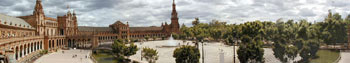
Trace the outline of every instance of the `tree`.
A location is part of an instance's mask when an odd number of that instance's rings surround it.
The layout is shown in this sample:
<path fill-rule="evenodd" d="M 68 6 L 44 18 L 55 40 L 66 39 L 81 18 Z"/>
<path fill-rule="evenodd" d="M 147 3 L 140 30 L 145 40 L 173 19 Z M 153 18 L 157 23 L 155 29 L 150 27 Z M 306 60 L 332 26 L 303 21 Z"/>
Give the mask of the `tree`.
<path fill-rule="evenodd" d="M 125 53 L 123 55 L 127 57 L 128 59 L 129 57 L 130 56 L 136 54 L 136 53 L 138 50 L 137 45 L 134 45 L 134 43 L 130 43 L 132 44 L 128 44 L 130 45 L 128 46 L 124 49 Z"/>
<path fill-rule="evenodd" d="M 309 60 L 314 57 L 316 57 L 316 54 L 318 50 L 320 45 L 319 46 L 318 42 L 315 42 L 318 40 L 309 40 L 305 42 L 302 49 L 301 48 L 301 52 L 299 53 L 302 58 L 299 62 L 300 63 L 309 63 Z"/>
<path fill-rule="evenodd" d="M 259 40 L 260 41 L 256 41 L 250 37 L 246 35 L 244 35 L 242 39 L 242 42 L 250 42 L 248 43 L 244 43 L 240 45 L 238 51 L 237 49 L 238 59 L 239 59 L 241 63 L 264 63 L 264 59 L 263 57 L 264 53 L 264 49 L 263 51 L 261 44 L 262 46 L 262 42 Z"/>
<path fill-rule="evenodd" d="M 154 36 L 151 38 L 154 40 L 156 40 L 156 37 Z"/>
<path fill-rule="evenodd" d="M 283 22 L 280 20 L 279 19 L 275 25 L 276 28 L 271 30 L 276 30 L 276 31 L 272 33 L 272 41 L 276 43 L 272 44 L 274 45 L 273 52 L 274 50 L 274 56 L 280 60 L 281 62 L 286 63 L 294 61 L 294 58 L 299 54 L 300 57 L 303 59 L 297 62 L 305 63 L 309 63 L 307 62 L 311 59 L 309 58 L 315 57 L 320 45 L 320 42 L 323 42 L 322 38 L 322 31 L 320 31 L 321 26 L 317 24 L 312 24 L 308 22 L 305 20 L 301 20 L 297 23 L 293 22 L 293 20 L 288 20 L 287 22 Z"/>
<path fill-rule="evenodd" d="M 217 41 L 220 39 L 222 39 L 224 34 L 226 33 L 227 29 L 225 29 L 226 27 L 226 22 L 221 22 L 218 20 L 214 20 L 216 19 L 212 20 L 213 21 L 209 23 L 208 31 L 210 36 L 211 37 L 215 39 Z"/>
<path fill-rule="evenodd" d="M 199 63 L 200 55 L 199 49 L 193 46 L 185 45 L 183 46 L 179 47 L 181 48 L 176 48 L 174 52 L 173 53 L 173 57 L 175 58 L 176 62 L 177 63 Z"/>
<path fill-rule="evenodd" d="M 137 50 L 138 50 L 137 46 L 132 43 L 127 46 L 124 41 L 125 40 L 119 39 L 118 40 L 114 40 L 116 41 L 112 44 L 112 47 L 111 47 L 114 54 L 119 57 L 125 57 L 129 58 L 129 56 L 136 54 Z"/>
<path fill-rule="evenodd" d="M 263 24 L 259 21 L 255 21 L 253 22 L 247 22 L 242 25 L 242 34 L 245 35 L 246 35 L 253 38 L 258 38 L 255 40 L 260 40 L 263 38 L 261 38 L 263 33 L 264 35 L 265 33 L 263 30 Z"/>
<path fill-rule="evenodd" d="M 187 28 L 185 24 L 182 24 L 181 29 L 180 27 L 181 34 L 179 34 L 179 38 L 182 39 L 187 39 L 187 37 L 190 36 L 186 34 L 190 31 L 186 31 L 190 28 Z"/>
<path fill-rule="evenodd" d="M 183 38 L 188 38 L 186 37 L 193 38 L 194 37 L 193 30 L 192 26 L 191 28 L 183 27 L 179 30 L 181 30 L 183 35 L 186 36 Z"/>
<path fill-rule="evenodd" d="M 221 37 L 222 39 L 223 34 L 223 30 L 221 29 L 210 29 L 210 33 L 208 34 L 212 35 L 210 36 L 216 40 L 220 39 Z"/>
<path fill-rule="evenodd" d="M 340 14 L 338 13 L 332 14 L 330 10 L 329 9 L 329 13 L 327 19 L 326 17 L 324 23 L 322 23 L 322 25 L 321 29 L 324 29 L 322 30 L 323 36 L 324 42 L 329 45 L 331 44 L 335 45 L 336 43 L 340 43 L 347 42 L 347 36 L 346 29 L 347 31 L 346 26 L 347 25 L 345 20 L 342 19 Z"/>
<path fill-rule="evenodd" d="M 198 16 L 197 19 L 196 17 L 194 21 L 192 21 L 192 25 L 195 26 L 200 23 L 199 20 Z"/>
<path fill-rule="evenodd" d="M 148 41 L 150 37 L 148 36 L 143 37 Z"/>
<path fill-rule="evenodd" d="M 172 37 L 175 39 L 179 39 L 179 37 L 180 35 L 176 33 L 172 33 Z"/>
<path fill-rule="evenodd" d="M 228 39 L 227 37 L 225 42 L 227 42 L 224 44 L 229 45 L 233 46 L 234 42 L 234 40 L 232 36 L 229 36 Z"/>
<path fill-rule="evenodd" d="M 116 39 L 112 45 L 113 53 L 114 53 L 118 56 L 119 56 L 123 55 L 125 51 L 124 52 L 125 48 L 127 48 L 125 45 L 124 41 L 122 39 L 118 39 L 117 41 Z"/>
<path fill-rule="evenodd" d="M 142 56 L 142 58 L 144 58 L 150 63 L 156 63 L 156 60 L 158 60 L 158 56 L 159 58 L 157 50 L 151 48 L 145 47 L 147 48 L 143 48 L 142 53 L 143 51 Z"/>
<path fill-rule="evenodd" d="M 192 29 L 193 27 L 192 32 L 196 40 L 195 42 L 195 46 L 199 47 L 198 46 L 198 42 L 204 39 L 205 37 L 206 39 L 209 35 L 208 32 L 208 28 L 209 28 L 208 24 L 202 23 L 201 23 L 197 24 L 197 25 L 192 27 Z"/>
<path fill-rule="evenodd" d="M 243 35 L 241 39 L 242 43 L 239 45 L 239 49 L 237 50 L 238 58 L 239 59 L 241 63 L 264 63 L 264 57 L 263 59 L 264 51 L 262 47 L 263 43 L 261 38 L 263 33 L 264 33 L 262 28 L 263 26 L 261 22 L 259 21 L 255 21 L 253 22 L 248 22 L 243 24 L 242 27 L 242 35 Z"/>
<path fill-rule="evenodd" d="M 281 21 L 282 20 L 278 20 L 276 24 L 275 23 L 276 28 L 276 32 L 273 35 L 272 39 L 274 43 L 273 46 L 274 46 L 273 50 L 274 52 L 274 56 L 280 60 L 280 61 L 284 63 L 289 62 L 295 59 L 295 57 L 297 57 L 298 52 L 298 48 L 294 45 L 293 45 L 297 38 L 296 34 L 297 34 L 296 30 L 297 28 L 296 24 L 292 21 L 294 20 L 288 20 L 286 23 Z"/>

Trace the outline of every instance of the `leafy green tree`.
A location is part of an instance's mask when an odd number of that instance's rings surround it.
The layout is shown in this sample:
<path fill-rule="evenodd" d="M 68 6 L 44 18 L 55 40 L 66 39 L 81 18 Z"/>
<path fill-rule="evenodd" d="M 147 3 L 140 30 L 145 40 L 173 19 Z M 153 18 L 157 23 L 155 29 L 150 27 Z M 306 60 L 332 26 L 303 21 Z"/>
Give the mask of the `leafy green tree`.
<path fill-rule="evenodd" d="M 284 63 L 289 62 L 292 60 L 294 60 L 295 56 L 296 58 L 298 53 L 298 48 L 292 44 L 296 41 L 297 38 L 296 33 L 297 35 L 296 28 L 297 27 L 296 24 L 292 21 L 294 20 L 288 20 L 286 23 L 280 20 L 279 19 L 276 23 L 276 30 L 278 31 L 274 32 L 272 39 L 274 43 L 273 46 L 274 44 L 273 52 L 274 50 L 274 56 L 280 60 L 280 61 Z"/>
<path fill-rule="evenodd" d="M 274 47 L 273 49 L 275 57 L 279 59 L 281 62 L 285 63 L 294 61 L 294 58 L 297 57 L 298 53 L 302 58 L 302 60 L 298 61 L 304 63 L 309 61 L 311 59 L 309 58 L 315 57 L 320 45 L 320 42 L 323 42 L 323 40 L 319 38 L 321 38 L 322 32 L 318 30 L 322 27 L 317 24 L 312 24 L 308 22 L 305 20 L 301 20 L 297 23 L 293 22 L 293 20 L 288 20 L 287 22 L 283 22 L 280 20 L 278 20 L 276 24 L 275 23 L 276 29 L 274 30 L 278 30 L 272 35 L 272 39 L 274 43 Z"/>
<path fill-rule="evenodd" d="M 239 59 L 241 63 L 263 63 L 265 62 L 263 57 L 264 53 L 264 49 L 263 51 L 261 44 L 262 46 L 262 41 L 258 40 L 259 41 L 256 41 L 252 38 L 247 35 L 244 35 L 242 39 L 242 42 L 246 42 L 244 43 L 243 43 L 240 45 L 238 51 L 237 49 L 238 59 Z"/>
<path fill-rule="evenodd" d="M 136 47 L 138 46 L 133 43 L 132 43 L 128 46 L 126 46 L 128 47 L 124 49 L 125 53 L 123 55 L 127 57 L 128 58 L 133 55 L 136 54 L 136 53 L 139 49 Z"/>
<path fill-rule="evenodd" d="M 324 19 L 326 20 L 324 22 L 322 25 L 323 33 L 323 38 L 325 43 L 329 45 L 331 44 L 342 43 L 347 42 L 347 37 L 346 39 L 347 35 L 346 30 L 346 25 L 347 25 L 345 20 L 342 19 L 340 14 L 338 13 L 333 14 L 329 11 L 328 17 Z"/>
<path fill-rule="evenodd" d="M 243 24 L 242 27 L 242 35 L 243 35 L 241 39 L 242 43 L 240 45 L 237 53 L 238 55 L 238 57 L 241 63 L 249 63 L 253 62 L 254 63 L 258 62 L 259 63 L 263 63 L 265 62 L 263 57 L 264 53 L 264 51 L 262 47 L 263 44 L 262 39 L 262 35 L 260 35 L 264 33 L 264 31 L 262 29 L 263 26 L 261 22 L 260 21 L 256 21 L 252 22 L 248 22 Z"/>
<path fill-rule="evenodd" d="M 210 36 L 211 37 L 215 39 L 217 41 L 223 38 L 223 36 L 227 31 L 226 26 L 227 28 L 226 23 L 227 22 L 221 22 L 218 20 L 214 20 L 216 19 L 212 20 L 213 21 L 209 23 L 208 31 Z"/>
<path fill-rule="evenodd" d="M 200 23 L 199 20 L 198 16 L 197 19 L 196 17 L 194 21 L 192 21 L 192 25 L 194 26 Z"/>
<path fill-rule="evenodd" d="M 234 42 L 235 42 L 232 36 L 230 36 L 227 38 L 226 39 L 225 43 L 226 42 L 225 44 L 233 46 Z"/>
<path fill-rule="evenodd" d="M 263 38 L 263 40 L 272 41 L 273 34 L 277 31 L 276 30 L 275 23 L 269 21 L 266 21 L 262 22 L 263 26 L 263 30 L 264 34 L 262 34 Z"/>
<path fill-rule="evenodd" d="M 209 32 L 210 36 L 216 40 L 220 39 L 221 37 L 222 39 L 223 33 L 224 33 L 222 29 L 212 29 L 209 31 L 210 33 Z"/>
<path fill-rule="evenodd" d="M 151 38 L 154 40 L 156 40 L 156 37 L 154 36 Z"/>
<path fill-rule="evenodd" d="M 111 47 L 114 54 L 119 57 L 125 57 L 129 58 L 129 56 L 136 54 L 137 50 L 138 50 L 137 46 L 132 43 L 131 44 L 127 46 L 124 41 L 125 40 L 119 39 L 118 40 L 114 40 L 116 41 L 112 44 L 112 47 Z"/>
<path fill-rule="evenodd" d="M 187 39 L 187 37 L 192 38 L 194 37 L 193 28 L 192 27 L 190 28 L 185 28 L 179 29 L 182 31 L 182 35 L 183 33 L 186 37 Z"/>
<path fill-rule="evenodd" d="M 150 37 L 148 36 L 143 37 L 148 41 Z"/>
<path fill-rule="evenodd" d="M 193 42 L 195 42 L 195 46 L 198 47 L 198 42 L 204 39 L 205 38 L 207 38 L 209 36 L 208 31 L 208 26 L 209 28 L 208 24 L 202 23 L 200 23 L 192 27 L 192 32 L 196 41 Z"/>
<path fill-rule="evenodd" d="M 142 58 L 144 58 L 150 63 L 156 63 L 156 60 L 158 60 L 158 56 L 159 58 L 157 50 L 151 48 L 145 47 L 147 48 L 143 48 L 142 53 L 143 51 L 142 56 Z"/>
<path fill-rule="evenodd" d="M 190 31 L 187 30 L 190 28 L 186 27 L 185 23 L 184 25 L 183 23 L 180 29 L 181 33 L 180 35 L 179 33 L 179 38 L 182 39 L 188 39 L 186 38 L 190 36 L 186 34 Z"/>
<path fill-rule="evenodd" d="M 179 34 L 175 33 L 172 33 L 172 37 L 175 39 L 179 39 Z"/>
<path fill-rule="evenodd" d="M 177 63 L 199 63 L 200 55 L 199 49 L 197 47 L 186 45 L 182 46 L 180 48 L 176 48 L 174 52 L 173 53 L 173 57 L 175 58 L 176 62 Z"/>
<path fill-rule="evenodd" d="M 319 44 L 317 41 L 318 40 L 309 40 L 305 42 L 302 49 L 301 48 L 301 52 L 299 53 L 302 58 L 299 62 L 300 63 L 309 63 L 309 60 L 314 57 L 316 57 L 316 54 L 318 50 L 320 45 Z"/>
<path fill-rule="evenodd" d="M 125 45 L 124 41 L 122 39 L 118 39 L 117 41 L 116 39 L 112 45 L 113 53 L 114 53 L 118 56 L 120 56 L 124 54 L 125 47 L 126 49 L 127 47 Z"/>
<path fill-rule="evenodd" d="M 242 25 L 242 34 L 245 35 L 249 36 L 250 37 L 256 38 L 256 40 L 262 40 L 261 36 L 262 38 L 262 34 L 266 34 L 265 33 L 263 30 L 263 24 L 259 21 L 255 21 L 253 22 L 247 22 Z"/>
<path fill-rule="evenodd" d="M 226 38 L 227 42 L 226 40 L 226 44 L 232 45 L 232 43 L 236 42 L 233 40 L 239 40 L 241 35 L 242 35 L 241 32 L 242 28 L 241 30 L 241 26 L 235 25 L 229 25 L 227 28 L 226 26 L 227 32 L 223 34 L 223 38 Z"/>

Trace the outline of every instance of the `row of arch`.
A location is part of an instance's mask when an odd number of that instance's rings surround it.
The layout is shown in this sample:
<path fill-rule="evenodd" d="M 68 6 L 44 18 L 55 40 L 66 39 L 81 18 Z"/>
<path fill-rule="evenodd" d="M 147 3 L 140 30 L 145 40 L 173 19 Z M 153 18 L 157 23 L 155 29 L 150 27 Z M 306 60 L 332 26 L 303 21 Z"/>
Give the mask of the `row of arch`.
<path fill-rule="evenodd" d="M 18 60 L 19 60 L 27 55 L 32 53 L 36 51 L 42 50 L 43 48 L 43 41 L 34 41 L 36 42 L 32 42 L 24 44 L 23 44 L 16 46 L 15 45 L 14 52 L 15 53 L 14 56 L 17 61 Z"/>
<path fill-rule="evenodd" d="M 117 39 L 119 37 L 115 36 L 101 36 L 97 38 L 100 40 L 110 40 Z"/>
<path fill-rule="evenodd" d="M 73 47 L 84 48 L 88 48 L 92 46 L 92 40 L 90 39 L 68 39 L 68 45 L 67 43 L 68 47 Z"/>
<path fill-rule="evenodd" d="M 132 38 L 143 38 L 147 36 L 152 37 L 162 37 L 166 35 L 164 34 L 159 33 L 155 34 L 133 34 L 129 36 Z"/>
<path fill-rule="evenodd" d="M 48 49 L 51 49 L 59 47 L 64 47 L 64 43 L 65 45 L 64 41 L 65 43 L 64 39 L 57 39 L 59 40 L 54 41 L 56 40 L 49 40 L 48 45 Z"/>

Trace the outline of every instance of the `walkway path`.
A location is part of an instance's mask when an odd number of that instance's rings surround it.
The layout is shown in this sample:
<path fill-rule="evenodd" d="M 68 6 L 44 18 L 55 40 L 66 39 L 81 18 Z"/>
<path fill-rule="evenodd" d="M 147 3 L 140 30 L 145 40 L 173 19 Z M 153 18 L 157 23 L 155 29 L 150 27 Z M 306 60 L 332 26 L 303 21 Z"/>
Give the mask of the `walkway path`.
<path fill-rule="evenodd" d="M 341 53 L 341 58 L 339 62 L 337 63 L 349 63 L 350 62 L 349 58 L 350 60 L 350 52 L 341 52 L 340 55 Z"/>
<path fill-rule="evenodd" d="M 64 50 L 59 51 L 52 53 L 50 53 L 41 57 L 35 61 L 33 62 L 36 63 L 93 63 L 93 61 L 89 58 L 90 56 L 91 50 L 83 50 L 75 49 L 77 50 L 70 49 L 72 50 Z M 73 55 L 75 55 L 77 56 L 73 58 Z M 63 51 L 65 52 L 63 53 L 62 51 Z"/>
<path fill-rule="evenodd" d="M 175 63 L 175 58 L 173 58 L 173 52 L 175 49 L 175 47 L 165 48 L 158 47 L 156 46 L 160 46 L 168 44 L 168 42 L 164 41 L 148 41 L 150 42 L 146 42 L 141 45 L 140 46 L 140 42 L 134 44 L 136 44 L 140 48 L 135 55 L 131 56 L 130 58 L 137 61 L 140 61 L 143 63 L 147 63 L 148 62 L 144 59 L 141 61 L 141 48 L 144 47 L 148 47 L 156 49 L 158 52 L 159 57 L 157 61 L 157 63 Z M 223 44 L 216 42 L 213 42 L 209 43 L 205 43 L 204 47 L 205 55 L 204 54 L 205 59 L 205 63 L 220 63 L 220 49 L 222 49 L 224 53 L 224 63 L 233 63 L 233 47 L 231 46 L 227 46 Z M 276 58 L 274 57 L 273 52 L 271 48 L 264 48 L 264 57 L 266 61 L 265 63 L 280 63 L 280 61 Z M 238 57 L 236 52 L 236 63 L 239 63 Z M 175 40 L 182 45 L 185 44 L 181 41 Z M 294 60 L 299 60 L 302 58 L 298 57 Z M 190 42 L 187 42 L 191 45 L 195 45 Z M 238 46 L 236 46 L 236 50 L 238 50 Z M 199 48 L 201 48 L 201 42 Z M 202 52 L 202 49 L 200 49 L 200 52 Z M 202 60 L 203 59 L 200 59 L 200 63 Z"/>

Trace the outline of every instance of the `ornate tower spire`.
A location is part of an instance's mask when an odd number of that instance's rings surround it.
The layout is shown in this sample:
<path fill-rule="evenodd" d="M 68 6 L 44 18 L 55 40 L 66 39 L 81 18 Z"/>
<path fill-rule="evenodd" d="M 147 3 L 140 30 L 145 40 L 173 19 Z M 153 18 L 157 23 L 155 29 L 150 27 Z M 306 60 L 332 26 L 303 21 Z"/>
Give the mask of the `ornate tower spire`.
<path fill-rule="evenodd" d="M 179 31 L 180 25 L 179 27 L 178 17 L 177 13 L 176 8 L 175 0 L 173 0 L 172 8 L 171 21 L 170 28 L 171 32 L 173 32 L 178 33 Z"/>
<path fill-rule="evenodd" d="M 40 3 L 43 1 L 39 0 L 36 0 L 36 4 L 33 12 L 33 16 L 35 16 L 35 20 L 37 24 L 35 25 L 37 26 L 35 26 L 37 30 L 36 29 L 36 34 L 39 35 L 45 35 L 45 31 L 41 31 L 46 29 L 44 28 L 46 27 L 42 27 L 45 26 L 46 22 L 45 24 L 45 17 L 42 4 Z"/>
<path fill-rule="evenodd" d="M 35 8 L 33 14 L 36 15 L 40 14 L 44 14 L 43 8 L 41 2 L 41 0 L 37 0 L 36 3 Z"/>
<path fill-rule="evenodd" d="M 74 10 L 73 9 L 73 14 L 72 12 L 73 16 L 76 16 L 76 14 Z"/>
<path fill-rule="evenodd" d="M 177 16 L 176 6 L 175 1 L 176 0 L 173 0 L 172 11 L 172 17 L 171 15 L 172 20 L 175 19 L 179 18 Z"/>

